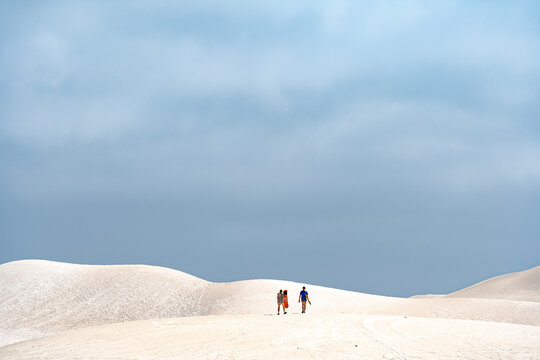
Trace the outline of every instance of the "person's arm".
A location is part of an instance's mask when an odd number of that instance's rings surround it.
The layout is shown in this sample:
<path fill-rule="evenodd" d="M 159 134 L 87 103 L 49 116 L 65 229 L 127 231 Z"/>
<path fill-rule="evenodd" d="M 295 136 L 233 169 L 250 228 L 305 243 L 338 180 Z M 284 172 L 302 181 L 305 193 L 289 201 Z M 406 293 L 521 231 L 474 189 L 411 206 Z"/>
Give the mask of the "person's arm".
<path fill-rule="evenodd" d="M 301 295 L 300 293 L 298 303 L 299 301 L 300 303 Z"/>
<path fill-rule="evenodd" d="M 309 304 L 311 305 L 310 298 L 309 300 L 309 295 L 306 295 L 306 298 Z"/>

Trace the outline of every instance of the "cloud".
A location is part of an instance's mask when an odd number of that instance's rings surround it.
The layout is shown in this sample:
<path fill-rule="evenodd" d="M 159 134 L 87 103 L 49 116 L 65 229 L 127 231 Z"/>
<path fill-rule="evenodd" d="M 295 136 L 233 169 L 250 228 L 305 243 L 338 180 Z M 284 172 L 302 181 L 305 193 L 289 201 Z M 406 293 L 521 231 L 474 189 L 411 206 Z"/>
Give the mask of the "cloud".
<path fill-rule="evenodd" d="M 447 3 L 427 6 L 412 1 L 393 6 L 340 2 L 327 6 L 322 3 L 256 7 L 243 2 L 223 6 L 212 2 L 215 11 L 208 13 L 198 6 L 177 7 L 167 3 L 160 7 L 128 8 L 117 22 L 112 18 L 122 11 L 119 5 L 108 5 L 106 9 L 84 6 L 84 11 L 72 4 L 66 8 L 70 20 L 63 22 L 63 5 L 39 7 L 46 16 L 30 11 L 27 17 L 36 19 L 36 24 L 3 45 L 5 54 L 10 54 L 4 65 L 11 67 L 6 90 L 11 93 L 9 101 L 5 101 L 4 130 L 12 137 L 28 143 L 51 143 L 72 137 L 94 139 L 98 136 L 110 137 L 130 129 L 128 118 L 131 113 L 144 114 L 144 122 L 153 123 L 165 97 L 174 102 L 229 97 L 237 102 L 256 101 L 266 113 L 276 109 L 284 111 L 295 105 L 302 96 L 317 93 L 344 98 L 357 97 L 361 91 L 365 99 L 376 98 L 392 101 L 442 101 L 458 105 L 492 106 L 495 101 L 510 106 L 521 105 L 534 106 L 535 81 L 538 77 L 538 48 L 534 34 L 526 27 L 520 32 L 514 28 L 526 14 L 518 12 L 513 19 L 506 20 L 498 7 L 488 12 L 491 17 L 472 24 L 470 14 L 457 18 L 465 8 Z M 491 33 L 502 26 L 508 30 L 495 41 Z M 89 127 L 87 118 L 100 107 L 95 124 Z M 44 110 L 38 115 L 26 115 L 29 108 Z M 443 28 L 456 21 L 463 27 L 458 31 L 452 26 Z M 473 14 L 482 10 L 472 5 L 469 9 Z M 68 108 L 77 106 L 80 116 Z M 37 121 L 40 116 L 53 124 Z M 16 59 L 26 59 L 15 67 Z M 133 124 L 139 124 L 141 120 L 133 118 Z M 425 31 L 434 26 L 434 33 Z"/>

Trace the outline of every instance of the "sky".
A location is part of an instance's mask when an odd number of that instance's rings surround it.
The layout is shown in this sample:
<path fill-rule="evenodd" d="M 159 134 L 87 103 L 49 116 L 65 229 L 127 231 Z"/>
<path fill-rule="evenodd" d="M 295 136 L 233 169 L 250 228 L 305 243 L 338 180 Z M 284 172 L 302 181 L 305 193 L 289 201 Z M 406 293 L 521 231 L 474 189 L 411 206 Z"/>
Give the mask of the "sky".
<path fill-rule="evenodd" d="M 540 265 L 540 5 L 536 1 L 125 1 L 103 2 L 51 1 L 0 1 L 0 263 L 29 258 L 91 264 L 148 264 L 174 268 L 211 281 L 273 278 L 391 296 L 452 292 L 490 277 Z"/>

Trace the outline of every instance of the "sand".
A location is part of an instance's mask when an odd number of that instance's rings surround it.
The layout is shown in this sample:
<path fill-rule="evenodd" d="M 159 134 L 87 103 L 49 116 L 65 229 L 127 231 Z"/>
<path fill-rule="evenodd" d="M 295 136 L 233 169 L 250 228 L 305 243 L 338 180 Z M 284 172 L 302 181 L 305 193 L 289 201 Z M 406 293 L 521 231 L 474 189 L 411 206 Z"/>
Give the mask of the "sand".
<path fill-rule="evenodd" d="M 540 298 L 538 290 L 540 267 L 491 279 L 447 296 L 432 296 L 407 299 L 378 296 L 322 287 L 306 284 L 313 304 L 306 314 L 300 314 L 296 297 L 303 284 L 276 280 L 253 280 L 228 283 L 212 283 L 175 270 L 141 265 L 103 266 L 78 265 L 36 260 L 27 260 L 0 264 L 0 359 L 262 359 L 280 357 L 311 358 L 414 359 L 540 359 Z M 289 314 L 276 316 L 275 292 L 285 287 L 293 294 Z"/>

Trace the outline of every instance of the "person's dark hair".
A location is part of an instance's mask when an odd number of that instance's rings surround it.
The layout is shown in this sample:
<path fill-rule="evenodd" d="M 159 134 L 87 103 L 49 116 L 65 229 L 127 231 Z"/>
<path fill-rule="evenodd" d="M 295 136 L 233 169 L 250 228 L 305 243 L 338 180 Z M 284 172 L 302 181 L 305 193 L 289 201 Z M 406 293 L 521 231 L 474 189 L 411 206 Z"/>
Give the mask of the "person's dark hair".
<path fill-rule="evenodd" d="M 282 291 L 284 290 L 280 289 L 280 293 L 282 293 Z"/>
<path fill-rule="evenodd" d="M 303 290 L 305 290 L 305 286 L 303 286 Z"/>

